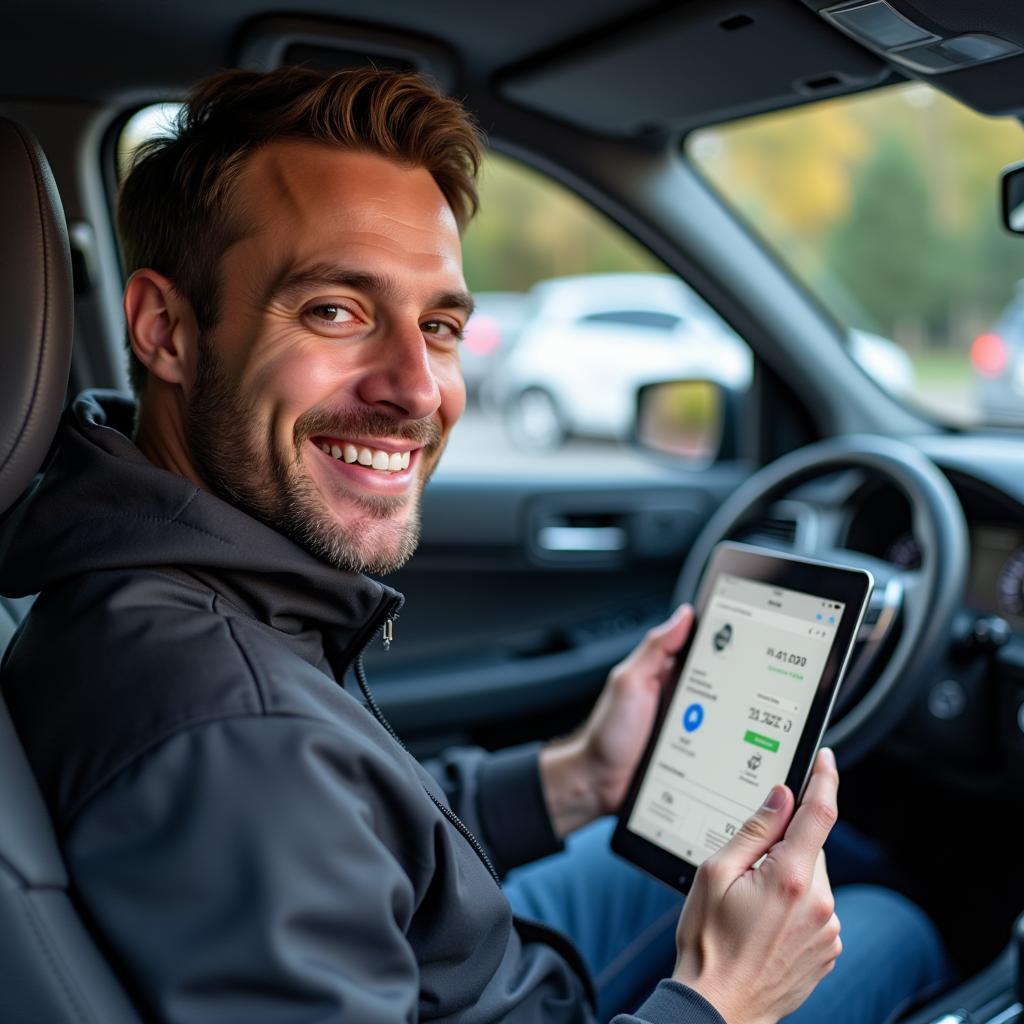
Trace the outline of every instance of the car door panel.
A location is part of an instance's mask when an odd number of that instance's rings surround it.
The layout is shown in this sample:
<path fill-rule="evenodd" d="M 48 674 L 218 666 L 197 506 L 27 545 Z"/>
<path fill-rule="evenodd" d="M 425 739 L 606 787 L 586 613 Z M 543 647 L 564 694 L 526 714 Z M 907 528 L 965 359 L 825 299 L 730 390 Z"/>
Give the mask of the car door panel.
<path fill-rule="evenodd" d="M 667 474 L 663 482 L 568 482 L 564 479 L 504 480 L 435 480 L 424 494 L 422 545 L 410 564 L 386 580 L 407 596 L 388 652 L 375 642 L 365 656 L 375 694 L 396 728 L 423 749 L 460 739 L 488 742 L 488 727 L 518 722 L 524 735 L 545 736 L 560 718 L 552 712 L 580 713 L 592 700 L 608 672 L 667 611 L 682 559 L 710 512 L 747 475 L 746 465 L 730 462 L 699 472 Z M 595 536 L 617 540 L 614 544 L 571 543 Z M 552 530 L 571 542 L 551 545 Z"/>

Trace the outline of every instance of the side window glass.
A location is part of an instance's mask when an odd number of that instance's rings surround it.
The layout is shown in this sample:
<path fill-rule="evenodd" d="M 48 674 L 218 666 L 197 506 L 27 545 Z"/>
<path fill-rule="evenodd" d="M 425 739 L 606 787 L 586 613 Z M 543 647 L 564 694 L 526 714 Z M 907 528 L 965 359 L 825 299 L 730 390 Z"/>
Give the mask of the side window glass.
<path fill-rule="evenodd" d="M 655 473 L 652 462 L 629 443 L 635 426 L 637 390 L 645 384 L 674 379 L 708 378 L 742 391 L 748 387 L 753 365 L 749 349 L 711 307 L 622 230 L 563 187 L 502 155 L 489 155 L 481 179 L 481 210 L 463 239 L 466 280 L 478 303 L 467 329 L 461 354 L 469 401 L 463 422 L 455 429 L 439 473 L 509 476 L 540 470 L 594 478 Z"/>
<path fill-rule="evenodd" d="M 505 156 L 488 155 L 480 179 L 481 209 L 462 240 L 465 275 L 478 307 L 466 329 L 460 353 L 469 402 L 462 421 L 455 429 L 437 473 L 510 477 L 540 471 L 596 478 L 661 473 L 654 463 L 631 445 L 638 389 L 645 384 L 674 379 L 709 379 L 741 391 L 748 386 L 753 368 L 749 349 L 711 307 L 622 230 L 562 186 Z M 181 105 L 165 102 L 140 109 L 126 122 L 117 144 L 117 171 L 123 177 L 141 143 L 171 131 Z"/>

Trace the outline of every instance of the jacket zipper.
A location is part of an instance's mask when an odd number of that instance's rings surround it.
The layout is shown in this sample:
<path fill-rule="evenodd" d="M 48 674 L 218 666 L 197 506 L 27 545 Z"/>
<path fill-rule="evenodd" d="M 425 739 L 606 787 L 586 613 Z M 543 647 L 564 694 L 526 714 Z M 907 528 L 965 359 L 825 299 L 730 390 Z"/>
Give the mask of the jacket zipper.
<path fill-rule="evenodd" d="M 363 662 L 363 654 L 379 633 L 385 650 L 389 650 L 394 638 L 394 616 L 389 615 L 356 657 L 353 667 L 355 677 L 363 697 L 371 713 L 378 722 L 409 756 L 413 756 L 397 733 L 388 721 L 379 707 L 370 689 Z M 441 813 L 469 844 L 497 885 L 501 887 L 500 878 L 487 853 L 480 842 L 468 827 L 449 806 L 435 796 L 424 784 L 423 790 Z"/>
<path fill-rule="evenodd" d="M 569 937 L 539 922 L 525 921 L 526 928 L 525 935 L 531 928 L 535 935 L 556 951 L 560 953 L 581 980 L 587 1000 L 596 1012 L 597 1006 L 596 990 L 583 956 Z M 389 614 L 381 625 L 371 636 L 354 661 L 354 674 L 364 699 L 374 717 L 405 752 L 416 760 L 381 711 L 369 687 L 363 662 L 363 654 L 379 633 L 385 650 L 389 650 L 394 638 L 394 614 Z M 481 843 L 454 811 L 446 804 L 440 800 L 423 784 L 424 792 L 440 812 L 466 841 L 482 863 L 498 887 L 501 888 L 501 879 Z M 519 919 L 521 929 L 525 920 Z"/>

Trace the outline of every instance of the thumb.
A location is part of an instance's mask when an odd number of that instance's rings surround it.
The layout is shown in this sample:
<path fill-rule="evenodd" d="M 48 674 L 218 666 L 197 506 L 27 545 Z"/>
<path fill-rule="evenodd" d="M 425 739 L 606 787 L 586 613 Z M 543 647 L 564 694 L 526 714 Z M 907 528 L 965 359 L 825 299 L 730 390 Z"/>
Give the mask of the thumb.
<path fill-rule="evenodd" d="M 662 651 L 669 654 L 675 654 L 681 648 L 687 637 L 692 626 L 694 614 L 692 606 L 685 602 L 677 608 L 669 619 L 651 631 L 651 637 Z"/>
<path fill-rule="evenodd" d="M 665 658 L 677 654 L 686 640 L 692 626 L 694 615 L 692 606 L 684 603 L 677 608 L 670 618 L 659 625 L 650 629 L 641 643 L 632 654 L 636 662 L 650 662 L 658 664 Z"/>
<path fill-rule="evenodd" d="M 730 880 L 737 878 L 757 863 L 784 834 L 794 809 L 794 799 L 790 790 L 785 785 L 775 785 L 760 808 L 746 820 L 736 834 L 716 855 L 723 872 Z"/>

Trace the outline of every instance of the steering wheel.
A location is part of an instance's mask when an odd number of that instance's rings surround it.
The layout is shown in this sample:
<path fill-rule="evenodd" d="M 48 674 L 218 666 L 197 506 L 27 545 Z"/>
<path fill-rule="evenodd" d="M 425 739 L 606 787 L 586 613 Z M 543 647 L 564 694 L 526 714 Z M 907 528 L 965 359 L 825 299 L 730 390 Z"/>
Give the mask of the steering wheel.
<path fill-rule="evenodd" d="M 676 602 L 693 601 L 714 546 L 732 536 L 801 484 L 837 471 L 860 470 L 871 480 L 894 486 L 910 503 L 913 533 L 921 552 L 921 568 L 907 570 L 866 554 L 825 544 L 815 537 L 792 553 L 869 569 L 875 577 L 875 588 L 824 742 L 834 749 L 841 767 L 854 764 L 878 745 L 924 695 L 948 647 L 953 619 L 961 604 L 968 570 L 968 533 L 962 507 L 949 481 L 920 451 L 901 441 L 874 435 L 850 435 L 805 446 L 767 465 L 744 482 L 716 511 L 699 535 L 684 563 L 676 588 Z"/>

